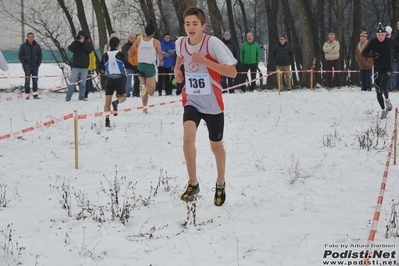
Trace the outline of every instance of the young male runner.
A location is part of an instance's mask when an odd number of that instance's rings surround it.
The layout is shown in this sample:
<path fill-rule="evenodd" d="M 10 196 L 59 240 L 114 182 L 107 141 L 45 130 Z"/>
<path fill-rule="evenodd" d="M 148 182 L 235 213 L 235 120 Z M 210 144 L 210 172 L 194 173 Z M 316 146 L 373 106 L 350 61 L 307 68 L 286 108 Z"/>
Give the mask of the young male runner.
<path fill-rule="evenodd" d="M 184 25 L 187 36 L 179 38 L 176 42 L 176 46 L 177 60 L 175 65 L 174 72 L 177 82 L 181 83 L 186 82 L 182 94 L 184 110 L 183 119 L 184 132 L 183 141 L 183 147 L 189 179 L 187 188 L 181 198 L 185 202 L 193 200 L 194 196 L 200 191 L 196 171 L 196 151 L 195 146 L 196 132 L 201 119 L 205 121 L 208 129 L 211 149 L 215 157 L 217 169 L 216 191 L 214 200 L 215 206 L 222 206 L 225 201 L 226 196 L 225 187 L 225 166 L 226 156 L 222 141 L 223 137 L 224 123 L 224 107 L 222 95 L 222 87 L 220 83 L 220 75 L 234 78 L 237 74 L 235 66 L 237 62 L 231 52 L 223 42 L 217 38 L 203 33 L 206 28 L 205 15 L 201 9 L 195 7 L 191 7 L 184 12 Z M 180 66 L 184 61 L 185 74 L 180 70 Z"/>
<path fill-rule="evenodd" d="M 124 65 L 128 63 L 123 53 L 119 51 L 120 44 L 120 40 L 116 37 L 112 37 L 109 42 L 110 50 L 104 54 L 100 63 L 99 68 L 101 70 L 105 70 L 106 76 L 106 96 L 104 108 L 105 113 L 110 111 L 111 102 L 112 102 L 113 110 L 116 111 L 118 110 L 118 104 L 123 102 L 126 100 L 125 77 L 125 72 Z M 109 115 L 106 115 L 105 124 L 106 127 L 110 127 Z M 117 96 L 117 100 L 112 101 L 112 96 L 116 90 Z M 117 116 L 116 112 L 113 116 Z"/>

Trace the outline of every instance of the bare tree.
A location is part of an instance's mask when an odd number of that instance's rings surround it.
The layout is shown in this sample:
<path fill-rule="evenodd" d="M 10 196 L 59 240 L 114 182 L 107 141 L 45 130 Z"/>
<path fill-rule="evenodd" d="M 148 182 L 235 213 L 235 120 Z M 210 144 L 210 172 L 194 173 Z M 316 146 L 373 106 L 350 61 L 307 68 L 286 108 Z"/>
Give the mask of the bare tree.
<path fill-rule="evenodd" d="M 63 70 L 65 80 L 68 74 L 65 68 L 65 64 L 70 65 L 70 60 L 66 52 L 65 48 L 70 39 L 70 33 L 67 32 L 65 26 L 65 20 L 59 18 L 65 18 L 63 15 L 63 10 L 59 8 L 58 2 L 55 2 L 50 0 L 46 0 L 39 5 L 33 1 L 25 1 L 26 11 L 24 15 L 24 23 L 34 32 L 36 41 L 45 49 L 49 50 L 58 66 Z M 17 23 L 21 23 L 20 8 L 19 3 L 13 3 L 11 6 L 8 1 L 0 0 L 0 6 L 3 11 L 2 13 L 6 15 Z M 59 56 L 54 50 L 54 47 L 59 52 Z"/>
<path fill-rule="evenodd" d="M 184 25 L 184 21 L 183 14 L 186 9 L 191 6 L 197 6 L 197 0 L 189 0 L 185 1 L 177 0 L 173 0 L 172 2 L 175 9 L 176 15 L 179 22 L 179 34 L 180 36 L 185 35 Z"/>
<path fill-rule="evenodd" d="M 82 0 L 75 0 L 75 1 L 77 8 L 77 15 L 82 29 L 88 36 L 92 35 L 90 33 L 90 31 L 86 17 L 84 8 Z M 75 34 L 74 37 L 76 36 Z"/>
<path fill-rule="evenodd" d="M 60 6 L 63 11 L 68 22 L 69 26 L 71 30 L 72 36 L 76 36 L 77 32 L 74 24 L 73 19 L 66 5 L 64 0 L 57 0 Z"/>
<path fill-rule="evenodd" d="M 361 15 L 362 13 L 361 0 L 354 0 L 353 3 L 353 30 L 352 35 L 350 41 L 350 57 L 351 61 L 350 68 L 353 69 L 358 69 L 358 65 L 357 65 L 355 52 L 356 46 L 359 40 L 359 38 L 361 31 Z M 351 75 L 351 84 L 359 84 L 359 75 Z"/>
<path fill-rule="evenodd" d="M 230 0 L 226 0 L 226 6 L 228 19 L 230 34 L 231 32 L 231 36 L 235 43 L 238 49 L 238 41 L 236 28 L 234 22 L 234 16 L 233 12 L 232 1 Z"/>
<path fill-rule="evenodd" d="M 108 38 L 106 32 L 106 27 L 104 14 L 102 11 L 101 3 L 100 0 L 92 0 L 92 3 L 97 22 L 98 30 L 99 46 L 101 49 L 107 44 Z"/>
<path fill-rule="evenodd" d="M 278 41 L 277 17 L 277 16 L 279 8 L 279 1 L 277 0 L 265 0 L 268 24 L 269 40 L 269 56 L 268 69 L 275 69 L 276 65 L 274 59 L 272 55 L 272 48 Z"/>
<path fill-rule="evenodd" d="M 107 5 L 105 0 L 98 0 L 100 3 L 103 14 L 103 16 L 105 20 L 108 32 L 109 33 L 113 32 L 113 29 L 111 21 L 109 14 Z"/>
<path fill-rule="evenodd" d="M 164 5 L 162 0 L 157 0 L 157 3 L 160 14 L 162 29 L 163 27 L 163 33 L 166 34 L 166 33 L 171 34 L 170 19 L 166 13 L 165 10 Z"/>
<path fill-rule="evenodd" d="M 237 2 L 241 10 L 242 20 L 242 22 L 244 26 L 244 31 L 246 34 L 249 30 L 248 24 L 247 17 L 244 4 L 242 0 L 238 0 L 235 2 Z"/>
<path fill-rule="evenodd" d="M 216 1 L 212 0 L 207 0 L 208 10 L 213 31 L 213 35 L 221 39 L 222 38 L 222 34 L 223 24 L 222 17 Z"/>
<path fill-rule="evenodd" d="M 316 26 L 312 12 L 311 6 L 309 1 L 305 0 L 295 0 L 296 5 L 301 25 L 301 29 L 303 40 L 303 45 L 302 43 L 303 51 L 303 69 L 307 70 L 311 68 L 311 64 L 314 58 L 321 59 L 318 58 L 320 47 L 319 49 L 317 38 L 317 30 L 315 30 Z M 303 75 L 301 80 L 302 86 L 308 86 L 309 82 L 309 75 Z"/>

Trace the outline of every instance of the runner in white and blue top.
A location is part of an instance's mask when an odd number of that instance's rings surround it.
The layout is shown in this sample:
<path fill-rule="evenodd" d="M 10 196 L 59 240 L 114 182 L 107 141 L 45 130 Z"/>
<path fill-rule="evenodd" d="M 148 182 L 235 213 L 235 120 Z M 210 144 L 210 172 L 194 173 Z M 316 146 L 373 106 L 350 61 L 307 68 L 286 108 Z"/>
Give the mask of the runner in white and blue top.
<path fill-rule="evenodd" d="M 111 102 L 112 104 L 114 113 L 114 116 L 117 116 L 118 104 L 124 102 L 126 99 L 126 83 L 125 70 L 124 66 L 128 63 L 123 53 L 119 51 L 120 41 L 117 37 L 112 37 L 109 42 L 110 50 L 104 54 L 100 63 L 99 69 L 106 73 L 106 90 L 105 88 L 106 96 L 104 110 L 106 113 L 110 111 Z M 106 114 L 105 126 L 110 128 L 109 114 Z M 118 99 L 112 102 L 112 97 L 115 91 Z"/>

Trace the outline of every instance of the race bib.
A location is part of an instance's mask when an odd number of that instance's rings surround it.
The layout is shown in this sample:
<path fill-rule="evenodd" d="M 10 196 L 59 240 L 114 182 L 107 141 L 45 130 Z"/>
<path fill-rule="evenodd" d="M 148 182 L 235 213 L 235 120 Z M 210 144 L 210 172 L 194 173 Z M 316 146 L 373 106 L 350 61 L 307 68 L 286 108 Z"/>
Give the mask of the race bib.
<path fill-rule="evenodd" d="M 187 73 L 186 71 L 185 75 L 185 79 L 186 93 L 192 95 L 207 95 L 211 94 L 211 85 L 210 78 L 208 73 L 201 73 L 197 74 L 193 73 Z"/>

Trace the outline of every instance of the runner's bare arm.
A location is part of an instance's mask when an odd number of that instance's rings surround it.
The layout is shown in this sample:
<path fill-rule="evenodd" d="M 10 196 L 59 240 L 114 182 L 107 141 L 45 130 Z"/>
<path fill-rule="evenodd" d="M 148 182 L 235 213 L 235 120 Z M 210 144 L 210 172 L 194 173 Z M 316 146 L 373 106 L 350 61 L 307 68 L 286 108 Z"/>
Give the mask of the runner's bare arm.
<path fill-rule="evenodd" d="M 154 44 L 157 51 L 160 63 L 159 64 L 161 67 L 163 64 L 163 57 L 160 41 L 155 39 L 154 42 L 155 42 Z"/>
<path fill-rule="evenodd" d="M 174 73 L 176 80 L 178 83 L 182 83 L 184 79 L 183 73 L 182 72 L 180 68 L 181 64 L 183 63 L 183 59 L 181 57 L 177 56 L 176 63 L 174 69 Z"/>
<path fill-rule="evenodd" d="M 204 54 L 200 51 L 199 51 L 192 54 L 192 60 L 196 63 L 200 65 L 203 65 L 211 69 L 216 71 L 222 75 L 225 76 L 233 78 L 237 76 L 237 71 L 235 67 L 235 65 L 223 65 L 212 61 L 206 58 Z"/>

